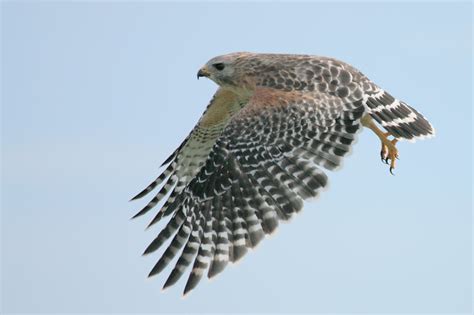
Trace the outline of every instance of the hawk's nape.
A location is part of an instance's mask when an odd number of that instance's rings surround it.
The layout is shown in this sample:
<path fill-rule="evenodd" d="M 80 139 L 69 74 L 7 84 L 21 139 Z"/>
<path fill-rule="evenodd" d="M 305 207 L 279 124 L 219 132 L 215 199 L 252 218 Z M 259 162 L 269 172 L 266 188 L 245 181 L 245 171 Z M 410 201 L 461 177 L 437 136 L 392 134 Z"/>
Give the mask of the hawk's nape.
<path fill-rule="evenodd" d="M 381 138 L 383 145 L 388 143 L 383 137 L 391 135 L 398 139 L 405 138 L 409 140 L 433 134 L 433 129 L 424 117 L 406 104 L 391 97 L 351 66 L 330 58 L 301 55 L 286 55 L 241 53 L 212 58 L 208 65 L 219 64 L 212 70 L 206 69 L 201 72 L 221 85 L 198 123 L 182 144 L 164 163 L 164 172 L 133 200 L 141 198 L 160 186 L 152 200 L 135 217 L 147 213 L 164 199 L 164 203 L 151 221 L 150 225 L 171 214 L 170 220 L 147 248 L 145 254 L 154 252 L 170 239 L 170 243 L 152 270 L 150 276 L 160 273 L 177 257 L 176 262 L 163 288 L 174 285 L 192 264 L 191 270 L 183 294 L 195 288 L 205 272 L 210 278 L 223 271 L 227 264 L 238 260 L 278 227 L 280 221 L 286 221 L 303 208 L 303 200 L 317 196 L 326 186 L 328 180 L 324 170 L 334 170 L 340 166 L 343 158 L 350 150 L 357 133 L 370 115 L 387 130 L 387 135 L 373 128 Z"/>

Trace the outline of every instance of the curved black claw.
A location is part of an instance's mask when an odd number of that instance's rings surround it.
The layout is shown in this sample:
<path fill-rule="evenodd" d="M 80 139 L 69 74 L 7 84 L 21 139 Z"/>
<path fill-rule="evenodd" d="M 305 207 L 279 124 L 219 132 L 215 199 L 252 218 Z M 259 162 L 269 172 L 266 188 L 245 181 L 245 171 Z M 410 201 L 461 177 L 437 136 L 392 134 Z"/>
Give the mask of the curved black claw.
<path fill-rule="evenodd" d="M 395 168 L 391 167 L 390 168 L 390 172 L 392 175 L 396 175 L 393 173 L 393 169 Z"/>
<path fill-rule="evenodd" d="M 390 164 L 388 162 L 389 158 L 388 157 L 384 159 L 385 164 Z"/>

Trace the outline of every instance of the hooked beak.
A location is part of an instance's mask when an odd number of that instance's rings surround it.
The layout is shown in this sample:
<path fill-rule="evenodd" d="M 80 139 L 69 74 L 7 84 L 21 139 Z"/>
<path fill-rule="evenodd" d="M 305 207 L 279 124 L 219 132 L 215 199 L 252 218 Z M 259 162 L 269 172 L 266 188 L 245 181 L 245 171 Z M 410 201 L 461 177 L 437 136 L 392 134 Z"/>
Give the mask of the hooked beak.
<path fill-rule="evenodd" d="M 206 66 L 202 67 L 198 72 L 197 75 L 197 79 L 199 79 L 201 77 L 209 77 L 210 75 L 210 73 L 207 67 Z"/>

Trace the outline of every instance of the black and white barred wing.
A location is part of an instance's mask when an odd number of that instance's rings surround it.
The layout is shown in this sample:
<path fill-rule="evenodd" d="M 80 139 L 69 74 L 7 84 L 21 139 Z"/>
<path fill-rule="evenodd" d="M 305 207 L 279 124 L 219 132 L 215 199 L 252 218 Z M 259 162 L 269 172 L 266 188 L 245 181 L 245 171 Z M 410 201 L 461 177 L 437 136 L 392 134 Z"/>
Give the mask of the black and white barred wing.
<path fill-rule="evenodd" d="M 213 147 L 203 167 L 174 201 L 172 207 L 175 211 L 169 222 L 144 252 L 150 253 L 158 249 L 167 239 L 172 238 L 170 244 L 152 270 L 150 276 L 160 273 L 175 256 L 179 257 L 163 288 L 175 284 L 188 267 L 193 265 L 184 290 L 185 295 L 197 285 L 205 272 L 210 278 L 222 271 L 228 263 L 238 261 L 251 248 L 255 247 L 266 235 L 275 231 L 280 221 L 286 221 L 303 208 L 303 199 L 316 197 L 327 184 L 327 177 L 322 168 L 332 170 L 339 166 L 344 156 L 348 153 L 360 126 L 358 121 L 364 111 L 363 104 L 344 104 L 331 99 L 332 106 L 327 106 L 328 99 L 291 92 L 283 92 L 270 89 L 260 89 L 247 106 L 233 117 Z"/>
<path fill-rule="evenodd" d="M 133 218 L 141 216 L 145 214 L 159 204 L 163 200 L 167 200 L 161 208 L 150 223 L 150 226 L 157 222 L 164 216 L 171 214 L 179 203 L 174 202 L 186 186 L 201 168 L 204 164 L 216 140 L 220 135 L 229 121 L 231 116 L 240 109 L 242 105 L 238 101 L 237 96 L 231 92 L 219 89 L 215 94 L 196 126 L 177 149 L 164 161 L 161 167 L 165 166 L 164 171 L 140 193 L 131 199 L 134 200 L 141 198 L 148 194 L 161 185 L 161 187 L 154 196 Z"/>

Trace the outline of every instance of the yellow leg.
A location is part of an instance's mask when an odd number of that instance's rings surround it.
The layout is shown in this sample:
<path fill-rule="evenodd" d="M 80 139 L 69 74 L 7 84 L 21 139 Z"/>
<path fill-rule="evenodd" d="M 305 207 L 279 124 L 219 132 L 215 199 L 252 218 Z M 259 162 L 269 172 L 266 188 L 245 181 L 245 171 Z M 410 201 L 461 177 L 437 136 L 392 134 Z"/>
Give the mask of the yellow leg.
<path fill-rule="evenodd" d="M 395 162 L 398 157 L 398 150 L 396 147 L 397 139 L 389 140 L 388 138 L 391 134 L 388 132 L 384 132 L 379 129 L 371 117 L 367 113 L 361 120 L 362 125 L 370 129 L 378 136 L 381 141 L 381 150 L 380 155 L 382 160 L 387 164 L 390 159 L 390 173 L 393 174 L 393 170 L 395 167 Z"/>

